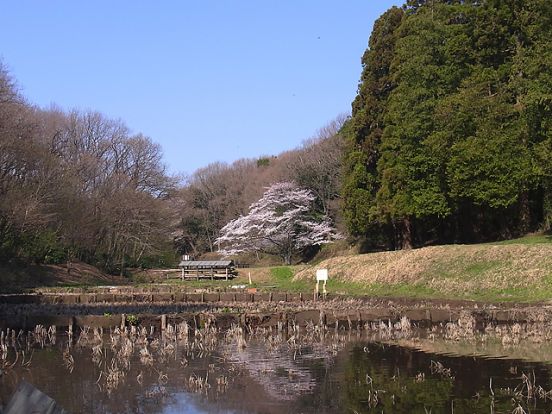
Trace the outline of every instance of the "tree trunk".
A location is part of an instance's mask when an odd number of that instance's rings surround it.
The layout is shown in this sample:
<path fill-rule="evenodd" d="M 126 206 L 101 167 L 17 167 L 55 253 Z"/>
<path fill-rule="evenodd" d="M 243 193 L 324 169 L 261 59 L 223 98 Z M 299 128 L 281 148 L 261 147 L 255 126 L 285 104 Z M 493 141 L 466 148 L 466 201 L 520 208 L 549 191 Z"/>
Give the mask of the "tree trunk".
<path fill-rule="evenodd" d="M 292 248 L 291 245 L 287 244 L 289 245 L 284 248 L 286 249 L 281 251 L 283 251 L 282 259 L 283 258 L 285 265 L 291 265 L 292 252 Z"/>
<path fill-rule="evenodd" d="M 552 230 L 552 192 L 551 185 L 547 183 L 543 188 L 542 212 L 542 226 L 543 230 L 548 231 Z"/>
<path fill-rule="evenodd" d="M 214 250 L 212 239 L 210 234 L 208 230 L 206 233 L 206 234 L 209 247 L 209 250 L 211 253 L 215 251 Z"/>
<path fill-rule="evenodd" d="M 284 260 L 285 265 L 291 265 L 291 255 L 290 253 L 286 253 L 283 258 Z"/>
<path fill-rule="evenodd" d="M 124 271 L 125 259 L 124 252 L 121 257 L 121 264 L 120 275 L 121 277 L 124 276 Z"/>
<path fill-rule="evenodd" d="M 530 208 L 529 195 L 527 191 L 523 191 L 520 196 L 519 215 L 519 219 L 520 223 L 519 227 L 520 231 L 524 234 L 528 232 L 531 226 L 531 213 Z"/>
<path fill-rule="evenodd" d="M 407 250 L 412 249 L 413 245 L 412 238 L 412 219 L 409 215 L 403 219 L 402 224 L 402 248 L 403 250 Z"/>
<path fill-rule="evenodd" d="M 390 217 L 388 215 L 387 220 L 388 245 L 390 251 L 398 250 L 397 249 L 397 233 L 396 224 L 394 220 Z"/>

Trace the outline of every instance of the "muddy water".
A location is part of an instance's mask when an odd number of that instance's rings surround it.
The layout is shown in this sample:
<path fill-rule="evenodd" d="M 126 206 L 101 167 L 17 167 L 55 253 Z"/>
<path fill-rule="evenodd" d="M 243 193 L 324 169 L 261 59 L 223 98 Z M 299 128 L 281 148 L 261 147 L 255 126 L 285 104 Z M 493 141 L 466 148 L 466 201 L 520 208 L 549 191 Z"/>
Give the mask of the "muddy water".
<path fill-rule="evenodd" d="M 552 410 L 551 369 L 552 352 L 546 344 L 529 344 L 531 349 L 539 347 L 538 357 L 529 360 L 523 359 L 524 343 L 503 347 L 496 341 L 480 342 L 476 339 L 449 341 L 427 336 L 387 337 L 362 332 L 292 331 L 285 333 L 262 331 L 248 333 L 237 327 L 226 333 L 193 331 L 186 328 L 158 336 L 154 333 L 90 332 L 71 339 L 65 333 L 29 335 L 6 341 L 7 351 L 2 361 L 4 367 L 0 379 L 0 402 L 5 405 L 19 382 L 24 379 L 49 395 L 70 413 L 383 413 L 548 413 Z"/>

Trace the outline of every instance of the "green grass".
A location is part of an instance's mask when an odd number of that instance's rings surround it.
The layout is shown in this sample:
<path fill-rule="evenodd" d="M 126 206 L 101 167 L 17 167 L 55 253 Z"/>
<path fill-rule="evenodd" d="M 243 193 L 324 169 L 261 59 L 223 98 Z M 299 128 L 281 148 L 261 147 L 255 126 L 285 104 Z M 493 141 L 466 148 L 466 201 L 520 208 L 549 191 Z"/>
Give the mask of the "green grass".
<path fill-rule="evenodd" d="M 13 293 L 36 292 L 41 292 L 50 291 L 58 293 L 77 293 L 86 292 L 95 288 L 107 286 L 112 286 L 115 284 L 107 281 L 99 280 L 100 281 L 80 282 L 72 283 L 46 284 L 43 286 L 32 286 L 19 288 L 17 285 L 11 290 L 1 293 Z M 116 285 L 123 286 L 117 283 Z"/>
<path fill-rule="evenodd" d="M 337 279 L 330 278 L 327 283 L 326 289 L 329 294 L 338 294 L 356 296 L 405 297 L 414 297 L 421 298 L 438 296 L 435 291 L 421 284 L 400 284 L 396 285 L 380 284 L 366 284 L 355 282 L 347 282 Z M 272 279 L 269 283 L 272 289 L 291 292 L 301 292 L 309 294 L 313 292 L 316 284 L 315 280 L 293 280 L 294 270 L 292 267 L 276 267 L 270 269 Z M 322 284 L 318 287 L 322 292 Z M 262 289 L 263 285 L 259 285 L 258 288 Z"/>
<path fill-rule="evenodd" d="M 464 279 L 470 280 L 479 277 L 486 272 L 493 270 L 500 267 L 502 263 L 498 261 L 481 261 L 479 262 L 471 263 L 465 266 L 460 268 L 460 273 Z"/>
<path fill-rule="evenodd" d="M 515 239 L 501 241 L 488 243 L 488 244 L 499 245 L 524 244 L 522 245 L 546 244 L 552 243 L 552 235 L 540 234 L 535 235 L 530 235 Z"/>
<path fill-rule="evenodd" d="M 462 260 L 455 260 L 457 261 L 444 263 L 440 262 L 434 263 L 431 269 L 425 273 L 424 280 L 430 280 L 433 278 L 447 279 L 452 280 L 471 281 L 483 277 L 486 273 L 500 268 L 503 264 L 502 262 L 494 260 L 482 260 L 475 262 L 465 262 Z"/>
<path fill-rule="evenodd" d="M 505 288 L 503 289 L 493 289 L 477 290 L 466 295 L 466 299 L 488 302 L 511 302 L 528 303 L 548 300 L 552 298 L 552 290 L 546 289 L 522 288 Z"/>
<path fill-rule="evenodd" d="M 349 282 L 338 278 L 337 270 L 331 274 L 327 286 L 328 293 L 355 296 L 394 297 L 422 299 L 459 299 L 492 302 L 532 302 L 552 300 L 552 260 L 542 260 L 549 257 L 552 236 L 540 234 L 499 242 L 465 246 L 445 246 L 434 255 L 430 252 L 421 259 L 426 266 L 419 273 L 410 278 L 411 282 L 401 282 L 400 278 L 394 279 L 400 283 L 371 283 Z M 280 266 L 268 268 L 251 268 L 253 282 L 250 286 L 247 275 L 249 270 L 240 271 L 240 275 L 232 280 L 190 280 L 170 279 L 165 282 L 180 289 L 191 290 L 199 289 L 220 290 L 231 289 L 231 285 L 242 285 L 255 288 L 262 292 L 272 291 L 301 292 L 311 296 L 315 286 L 314 272 L 304 279 L 294 281 L 294 275 L 302 269 L 314 269 L 313 264 L 309 266 Z M 526 282 L 524 274 L 529 274 L 533 271 L 540 271 L 540 278 L 530 283 Z M 533 245 L 532 249 L 510 247 L 513 245 Z M 508 253 L 504 254 L 494 246 L 507 246 L 504 250 Z M 403 264 L 405 271 L 409 269 L 412 262 Z M 412 268 L 416 269 L 420 262 L 414 262 Z M 148 286 L 150 283 L 138 284 L 134 286 Z M 351 255 L 352 264 L 356 259 Z"/>
<path fill-rule="evenodd" d="M 115 282 L 109 281 L 100 280 L 98 281 L 87 281 L 89 282 L 84 281 L 72 283 L 68 282 L 69 283 L 60 283 L 50 287 L 54 288 L 65 289 L 69 291 L 73 289 L 84 289 L 96 287 L 107 286 L 113 286 Z M 120 283 L 115 283 L 118 285 Z M 130 280 L 128 283 L 130 284 Z"/>
<path fill-rule="evenodd" d="M 548 283 L 538 288 L 515 288 L 509 287 L 485 289 L 477 289 L 470 291 L 457 291 L 441 292 L 428 286 L 424 279 L 414 283 L 402 283 L 392 284 L 376 283 L 368 284 L 356 282 L 349 282 L 333 278 L 328 279 L 327 290 L 329 294 L 349 295 L 353 297 L 360 296 L 387 297 L 423 299 L 459 299 L 492 302 L 532 302 L 546 300 L 552 298 L 552 272 Z M 315 287 L 315 280 L 293 280 L 296 269 L 292 266 L 281 266 L 269 268 L 270 277 L 249 286 L 247 278 L 242 276 L 230 281 L 218 280 L 188 280 L 183 282 L 179 279 L 169 279 L 168 284 L 189 289 L 225 290 L 234 285 L 245 285 L 256 288 L 260 291 L 281 291 L 311 295 Z M 463 264 L 455 263 L 453 267 L 439 269 L 440 274 L 432 273 L 433 277 L 459 279 L 466 281 L 475 280 L 486 272 L 500 266 L 500 262 L 492 261 Z"/>
<path fill-rule="evenodd" d="M 179 278 L 174 278 L 163 280 L 162 283 L 187 290 L 203 289 L 210 290 L 223 290 L 228 289 L 235 285 L 244 285 L 247 287 L 256 288 L 262 291 L 267 291 L 271 290 L 295 292 L 311 292 L 314 286 L 305 281 L 293 281 L 295 272 L 293 267 L 289 266 L 272 267 L 269 270 L 270 277 L 261 281 L 256 281 L 253 277 L 253 283 L 249 285 L 249 278 L 244 274 L 248 272 L 243 272 L 237 278 L 230 280 L 211 280 L 207 279 L 197 280 L 187 280 L 183 281 Z M 149 283 L 138 283 L 133 286 L 142 287 L 146 287 L 150 285 Z"/>
<path fill-rule="evenodd" d="M 297 292 L 311 292 L 314 288 L 314 283 L 310 287 L 308 281 L 302 280 L 297 281 L 293 281 L 294 274 L 294 270 L 288 266 L 282 267 L 274 267 L 270 269 L 271 280 L 268 283 L 269 286 L 274 286 L 273 289 L 286 291 Z M 259 284 L 258 288 L 263 288 L 263 286 Z"/>
<path fill-rule="evenodd" d="M 339 281 L 328 282 L 328 293 L 341 294 L 355 296 L 372 296 L 376 297 L 426 299 L 455 299 L 479 301 L 492 303 L 507 302 L 512 302 L 527 303 L 550 300 L 552 297 L 552 288 L 542 288 L 538 289 L 530 288 L 510 288 L 480 289 L 472 291 L 456 292 L 450 292 L 444 293 L 426 286 L 422 283 L 408 284 L 409 283 L 389 284 L 381 284 L 377 283 L 371 284 L 352 283 Z"/>
<path fill-rule="evenodd" d="M 271 276 L 276 280 L 282 282 L 290 282 L 294 275 L 294 273 L 291 267 L 286 266 L 284 267 L 275 267 L 270 269 Z"/>
<path fill-rule="evenodd" d="M 242 279 L 218 280 L 203 279 L 201 280 L 187 280 L 183 281 L 179 278 L 174 278 L 170 279 L 167 279 L 159 282 L 168 285 L 187 288 L 194 289 L 200 289 L 217 290 L 228 288 L 234 285 L 238 285 L 247 284 L 248 282 Z M 140 283 L 135 285 L 139 287 L 146 287 L 151 285 L 148 283 Z"/>
<path fill-rule="evenodd" d="M 439 296 L 434 290 L 422 284 L 410 284 L 404 283 L 391 285 L 379 283 L 365 284 L 354 282 L 346 282 L 334 279 L 329 279 L 327 286 L 328 293 L 342 294 L 356 296 L 398 297 L 430 298 Z"/>

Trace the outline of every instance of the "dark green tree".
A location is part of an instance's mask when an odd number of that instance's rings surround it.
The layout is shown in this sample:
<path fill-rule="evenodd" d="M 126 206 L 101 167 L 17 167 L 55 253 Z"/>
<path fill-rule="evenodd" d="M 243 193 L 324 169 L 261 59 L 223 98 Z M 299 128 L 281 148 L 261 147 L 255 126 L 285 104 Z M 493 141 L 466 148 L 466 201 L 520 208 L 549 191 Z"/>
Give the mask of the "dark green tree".
<path fill-rule="evenodd" d="M 390 72 L 391 63 L 394 57 L 394 49 L 397 36 L 396 32 L 404 17 L 403 11 L 397 8 L 391 8 L 376 21 L 369 43 L 369 47 L 362 58 L 363 70 L 357 96 L 352 105 L 352 116 L 343 129 L 347 147 L 344 164 L 343 201 L 343 213 L 349 232 L 356 236 L 362 236 L 374 229 L 376 234 L 382 230 L 381 223 L 385 223 L 380 217 L 376 204 L 376 194 L 379 189 L 377 166 L 380 150 L 381 138 L 384 127 L 384 116 L 388 98 L 394 87 Z"/>
<path fill-rule="evenodd" d="M 392 217 L 397 229 L 397 244 L 405 248 L 413 247 L 416 223 L 441 221 L 451 213 L 444 174 L 442 146 L 433 134 L 436 129 L 435 120 L 435 110 L 441 100 L 455 90 L 469 71 L 471 58 L 468 39 L 471 29 L 471 19 L 472 5 L 448 5 L 433 1 L 430 7 L 422 7 L 406 18 L 400 28 L 392 69 L 393 76 L 396 86 L 388 101 L 378 169 L 381 185 L 377 195 L 379 210 Z"/>
<path fill-rule="evenodd" d="M 408 248 L 414 244 L 475 241 L 514 236 L 538 228 L 549 228 L 552 221 L 551 135 L 552 79 L 552 3 L 545 0 L 492 0 L 482 1 L 408 0 L 401 11 L 390 9 L 374 26 L 369 48 L 363 58 L 363 70 L 358 95 L 353 103 L 353 116 L 343 129 L 349 140 L 343 183 L 343 214 L 351 234 L 377 240 L 385 239 L 391 246 Z"/>

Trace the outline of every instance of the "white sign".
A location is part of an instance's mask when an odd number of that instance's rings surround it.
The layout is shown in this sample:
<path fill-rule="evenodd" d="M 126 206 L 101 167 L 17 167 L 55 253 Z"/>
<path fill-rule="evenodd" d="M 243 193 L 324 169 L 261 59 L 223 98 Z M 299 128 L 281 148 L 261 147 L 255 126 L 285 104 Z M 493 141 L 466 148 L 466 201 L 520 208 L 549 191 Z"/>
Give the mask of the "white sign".
<path fill-rule="evenodd" d="M 316 272 L 316 280 L 319 281 L 327 281 L 328 279 L 328 270 L 326 269 L 318 269 Z"/>

